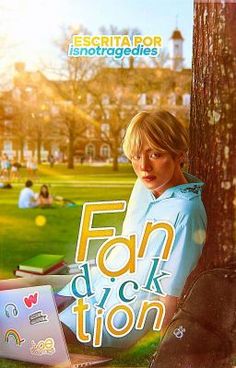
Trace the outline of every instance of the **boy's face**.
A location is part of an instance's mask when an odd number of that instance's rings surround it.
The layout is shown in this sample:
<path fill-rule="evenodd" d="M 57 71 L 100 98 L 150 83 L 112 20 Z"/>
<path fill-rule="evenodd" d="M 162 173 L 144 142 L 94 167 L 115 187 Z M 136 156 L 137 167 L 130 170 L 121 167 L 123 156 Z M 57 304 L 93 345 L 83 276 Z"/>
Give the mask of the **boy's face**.
<path fill-rule="evenodd" d="M 131 161 L 136 174 L 146 187 L 150 190 L 155 194 L 159 195 L 160 193 L 157 191 L 161 186 L 162 192 L 169 187 L 173 186 L 172 183 L 174 177 L 177 170 L 180 170 L 180 164 L 178 159 L 173 157 L 169 152 L 161 152 L 153 149 L 148 146 L 148 144 L 144 144 L 140 152 L 137 156 L 133 156 Z"/>

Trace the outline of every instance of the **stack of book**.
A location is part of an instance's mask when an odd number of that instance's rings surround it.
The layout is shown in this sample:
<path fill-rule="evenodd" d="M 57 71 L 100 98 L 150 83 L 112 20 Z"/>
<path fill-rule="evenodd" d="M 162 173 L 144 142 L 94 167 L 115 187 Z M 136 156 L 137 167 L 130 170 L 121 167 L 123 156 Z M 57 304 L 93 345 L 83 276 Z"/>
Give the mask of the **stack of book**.
<path fill-rule="evenodd" d="M 23 262 L 19 265 L 17 270 L 15 272 L 16 277 L 30 277 L 35 276 L 50 275 L 67 273 L 68 270 L 67 265 L 64 261 L 64 255 L 41 254 L 33 257 Z"/>

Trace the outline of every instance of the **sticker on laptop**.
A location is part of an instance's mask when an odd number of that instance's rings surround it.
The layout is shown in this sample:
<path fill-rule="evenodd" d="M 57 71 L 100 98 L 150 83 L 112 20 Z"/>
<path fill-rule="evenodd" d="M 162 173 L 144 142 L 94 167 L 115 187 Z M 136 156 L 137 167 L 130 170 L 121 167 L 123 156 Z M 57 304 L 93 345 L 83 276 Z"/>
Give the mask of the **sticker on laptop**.
<path fill-rule="evenodd" d="M 27 296 L 23 298 L 24 303 L 27 308 L 31 308 L 36 305 L 37 305 L 39 296 L 39 293 L 37 292 L 33 293 L 35 294 L 30 294 Z"/>
<path fill-rule="evenodd" d="M 19 311 L 17 307 L 14 303 L 7 303 L 4 308 L 5 314 L 7 318 L 8 318 L 12 317 L 17 318 L 17 317 L 19 313 Z"/>
<path fill-rule="evenodd" d="M 35 325 L 40 323 L 44 323 L 49 321 L 48 319 L 48 315 L 43 313 L 43 312 L 44 311 L 40 310 L 36 312 L 35 312 L 28 316 L 29 320 L 29 321 L 31 325 Z"/>
<path fill-rule="evenodd" d="M 31 341 L 31 346 L 30 351 L 32 355 L 52 355 L 56 352 L 55 347 L 54 339 L 52 338 L 46 338 L 45 340 L 41 340 L 37 343 L 36 344 L 34 340 Z"/>
<path fill-rule="evenodd" d="M 5 334 L 4 339 L 4 341 L 7 343 L 11 343 L 9 342 L 14 341 L 17 346 L 21 346 L 25 341 L 20 335 L 17 330 L 13 329 L 8 329 Z"/>

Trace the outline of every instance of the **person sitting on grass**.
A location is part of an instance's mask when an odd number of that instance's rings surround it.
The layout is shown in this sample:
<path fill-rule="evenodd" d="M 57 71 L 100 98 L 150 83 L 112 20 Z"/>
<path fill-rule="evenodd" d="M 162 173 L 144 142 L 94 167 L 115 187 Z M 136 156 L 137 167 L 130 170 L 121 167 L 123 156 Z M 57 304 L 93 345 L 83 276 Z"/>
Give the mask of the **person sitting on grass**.
<path fill-rule="evenodd" d="M 0 182 L 0 189 L 12 189 L 12 185 L 9 183 Z"/>
<path fill-rule="evenodd" d="M 66 207 L 73 207 L 77 206 L 75 202 L 67 198 L 65 198 L 63 197 L 58 195 L 53 197 L 54 202 L 56 202 L 59 206 Z"/>
<path fill-rule="evenodd" d="M 51 207 L 53 202 L 53 198 L 49 192 L 48 186 L 44 184 L 44 185 L 41 186 L 39 195 L 38 196 L 36 202 L 37 206 L 42 207 Z"/>
<path fill-rule="evenodd" d="M 33 186 L 33 182 L 31 180 L 27 180 L 25 184 L 25 188 L 21 190 L 18 203 L 18 207 L 22 209 L 23 208 L 32 208 L 37 207 L 37 204 L 35 199 L 35 195 L 32 189 L 30 188 Z"/>

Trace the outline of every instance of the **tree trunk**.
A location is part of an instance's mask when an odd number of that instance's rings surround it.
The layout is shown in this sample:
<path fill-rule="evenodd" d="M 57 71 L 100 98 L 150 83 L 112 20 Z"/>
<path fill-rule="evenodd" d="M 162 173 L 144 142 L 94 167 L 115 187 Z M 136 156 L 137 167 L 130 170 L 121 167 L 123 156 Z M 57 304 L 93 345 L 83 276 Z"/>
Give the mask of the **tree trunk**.
<path fill-rule="evenodd" d="M 118 141 L 117 143 L 116 139 L 114 139 L 113 150 L 112 148 L 113 167 L 113 171 L 117 171 L 119 170 L 118 161 L 119 152 L 118 149 Z"/>
<path fill-rule="evenodd" d="M 20 161 L 23 162 L 24 160 L 24 139 L 21 138 L 20 141 Z"/>
<path fill-rule="evenodd" d="M 190 173 L 196 175 L 206 183 L 203 194 L 203 198 L 208 217 L 207 239 L 200 262 L 187 281 L 182 296 L 186 294 L 193 280 L 204 270 L 231 265 L 233 267 L 236 260 L 234 219 L 235 211 L 235 158 L 235 143 L 234 138 L 236 123 L 236 42 L 235 36 L 236 24 L 236 4 L 209 0 L 195 0 L 194 9 L 193 66 L 193 75 L 190 126 Z M 173 350 L 176 366 L 184 368 L 191 367 L 232 368 L 231 356 L 234 352 L 235 330 L 235 293 L 234 283 L 227 280 L 226 284 L 228 288 L 220 282 L 220 278 L 226 280 L 227 272 L 223 272 L 214 285 L 212 273 L 207 275 L 211 281 L 207 286 L 207 277 L 200 285 L 196 283 L 188 297 L 182 300 L 182 305 L 177 314 L 181 323 L 189 321 L 190 325 L 185 329 L 191 332 L 186 338 L 185 345 L 178 344 Z M 206 350 L 200 348 L 201 354 L 198 349 L 198 341 L 204 341 L 202 332 L 194 330 L 197 322 L 201 326 L 205 326 L 205 331 L 211 331 L 216 336 L 220 336 L 218 343 L 213 343 L 210 349 L 205 346 Z M 165 356 L 163 365 L 159 357 L 156 361 L 156 367 L 164 368 L 171 367 L 166 356 L 171 353 L 166 349 L 163 341 Z M 216 317 L 220 316 L 216 329 L 211 322 Z M 171 346 L 171 339 L 173 332 L 169 334 L 168 346 Z M 197 310 L 202 310 L 202 318 L 198 316 Z M 221 345 L 224 352 L 221 358 L 220 349 Z M 209 334 L 206 341 L 213 341 Z M 195 340 L 191 339 L 191 334 L 195 336 Z M 214 300 L 215 295 L 221 296 Z M 227 313 L 222 313 L 224 307 Z M 229 348 L 224 348 L 229 342 Z M 199 353 L 190 354 L 191 351 Z"/>
<path fill-rule="evenodd" d="M 37 163 L 40 164 L 41 164 L 41 156 L 42 140 L 41 133 L 38 133 L 37 140 Z"/>
<path fill-rule="evenodd" d="M 72 128 L 69 133 L 68 151 L 68 166 L 67 164 L 68 169 L 74 169 L 74 132 Z"/>
<path fill-rule="evenodd" d="M 202 270 L 226 265 L 236 260 L 234 219 L 235 211 L 235 178 L 236 160 L 235 145 L 236 111 L 236 40 L 235 36 L 236 24 L 236 4 L 214 2 L 210 0 L 202 1 L 195 0 L 193 48 L 193 74 L 190 129 L 190 172 L 202 179 L 206 184 L 203 195 L 208 217 L 208 223 L 207 240 L 202 257 L 196 270 L 195 275 Z"/>
<path fill-rule="evenodd" d="M 115 155 L 113 157 L 113 171 L 118 171 L 119 170 L 118 163 L 118 157 L 119 156 Z"/>

